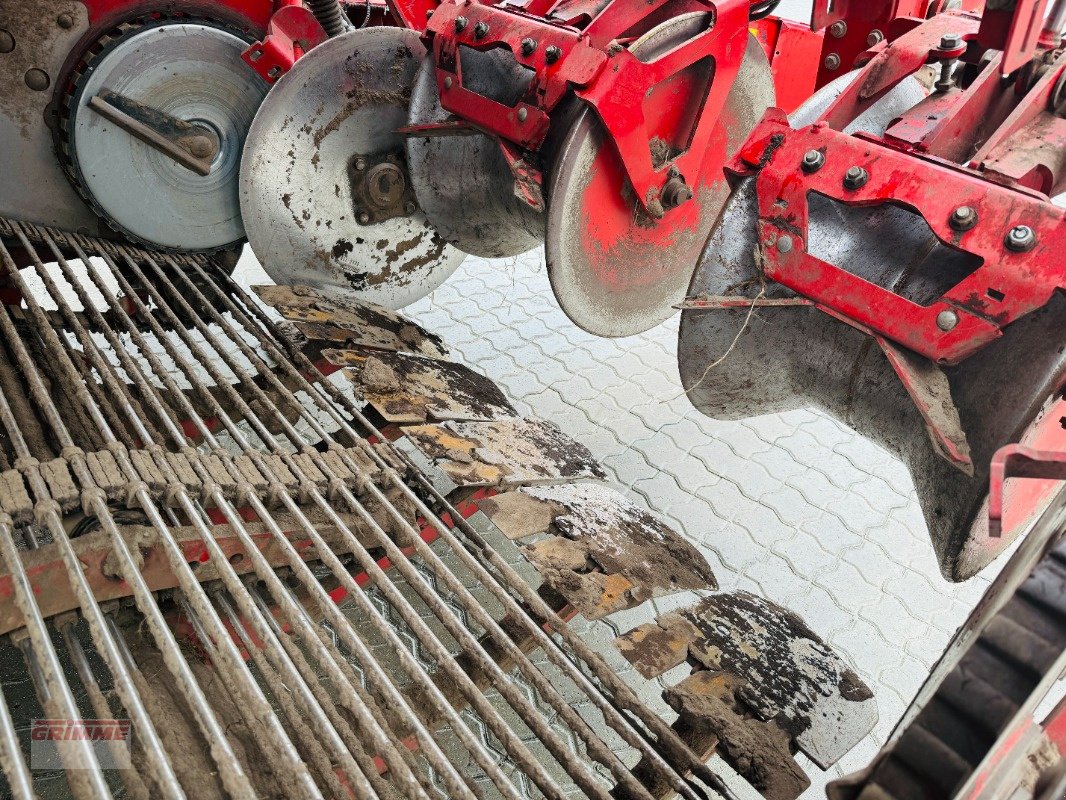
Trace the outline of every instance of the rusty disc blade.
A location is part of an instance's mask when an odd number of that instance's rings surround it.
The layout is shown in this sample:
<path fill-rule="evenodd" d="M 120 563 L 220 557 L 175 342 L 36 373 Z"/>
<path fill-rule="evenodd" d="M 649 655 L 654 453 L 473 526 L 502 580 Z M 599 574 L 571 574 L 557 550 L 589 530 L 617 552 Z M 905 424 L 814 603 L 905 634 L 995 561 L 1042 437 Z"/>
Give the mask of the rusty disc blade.
<path fill-rule="evenodd" d="M 635 197 L 615 149 L 592 109 L 583 109 L 561 143 L 555 157 L 549 186 L 546 253 L 549 276 L 559 305 L 578 326 L 597 335 L 619 337 L 643 332 L 673 315 L 673 305 L 682 300 L 705 241 L 730 192 L 722 169 L 728 154 L 738 148 L 775 97 L 766 55 L 751 37 L 744 60 L 713 133 L 693 200 L 669 211 L 660 221 L 649 217 Z M 651 89 L 644 102 L 644 115 L 656 139 L 673 153 L 675 142 L 684 140 L 710 89 L 710 75 L 699 69 L 688 69 Z M 676 17 L 654 29 L 630 48 L 642 59 L 651 60 L 692 38 L 706 25 L 705 15 L 697 13 Z"/>
<path fill-rule="evenodd" d="M 394 132 L 405 124 L 415 74 L 426 53 L 417 34 L 400 28 L 380 27 L 359 30 L 327 40 L 306 55 L 272 88 L 257 115 L 246 140 L 240 180 L 241 208 L 250 245 L 269 275 L 279 283 L 298 283 L 352 294 L 365 301 L 398 309 L 430 293 L 454 271 L 465 257 L 436 232 L 416 205 L 407 172 L 402 139 Z"/>

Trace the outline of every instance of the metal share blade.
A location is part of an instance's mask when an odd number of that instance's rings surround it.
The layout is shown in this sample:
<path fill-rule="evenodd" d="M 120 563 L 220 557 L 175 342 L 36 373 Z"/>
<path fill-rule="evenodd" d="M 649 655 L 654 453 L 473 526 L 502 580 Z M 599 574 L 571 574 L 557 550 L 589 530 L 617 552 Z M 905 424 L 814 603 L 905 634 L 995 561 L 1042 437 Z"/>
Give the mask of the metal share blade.
<path fill-rule="evenodd" d="M 426 53 L 416 33 L 398 28 L 381 27 L 358 30 L 330 39 L 307 54 L 270 91 L 254 121 L 246 141 L 240 181 L 241 208 L 249 242 L 270 277 L 280 283 L 300 283 L 344 293 L 392 308 L 401 308 L 428 294 L 452 274 L 465 256 L 437 233 L 419 209 L 409 180 L 402 138 L 395 131 L 406 124 L 412 84 Z"/>

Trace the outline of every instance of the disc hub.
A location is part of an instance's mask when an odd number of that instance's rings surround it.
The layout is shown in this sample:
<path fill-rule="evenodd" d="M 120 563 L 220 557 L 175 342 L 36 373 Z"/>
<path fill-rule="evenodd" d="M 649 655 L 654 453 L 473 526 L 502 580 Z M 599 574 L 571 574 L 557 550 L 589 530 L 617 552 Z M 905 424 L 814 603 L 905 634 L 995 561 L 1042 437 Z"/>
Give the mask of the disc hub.
<path fill-rule="evenodd" d="M 395 217 L 408 216 L 417 209 L 403 157 L 398 153 L 389 153 L 382 156 L 357 156 L 352 159 L 351 169 L 352 191 L 356 220 L 363 225 L 378 223 Z"/>

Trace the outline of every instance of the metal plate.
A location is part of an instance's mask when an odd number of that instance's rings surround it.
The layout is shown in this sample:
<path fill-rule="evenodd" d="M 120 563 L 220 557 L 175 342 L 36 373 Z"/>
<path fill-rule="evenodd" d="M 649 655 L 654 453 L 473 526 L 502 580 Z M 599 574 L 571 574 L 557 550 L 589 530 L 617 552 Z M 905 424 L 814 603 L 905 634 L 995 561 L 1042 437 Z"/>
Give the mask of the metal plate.
<path fill-rule="evenodd" d="M 698 550 L 665 524 L 612 489 L 601 484 L 583 483 L 545 487 L 525 488 L 479 501 L 479 507 L 507 537 L 515 539 L 546 535 L 522 549 L 549 585 L 589 619 L 597 619 L 620 610 L 632 608 L 651 598 L 681 591 L 718 588 L 714 573 Z"/>
<path fill-rule="evenodd" d="M 625 336 L 643 332 L 673 315 L 673 305 L 682 299 L 705 241 L 730 192 L 720 165 L 739 147 L 775 97 L 767 58 L 755 38 L 750 38 L 745 57 L 711 140 L 703 174 L 694 199 L 672 210 L 657 223 L 642 213 L 625 181 L 620 163 L 592 109 L 583 110 L 563 141 L 554 162 L 549 186 L 546 255 L 551 286 L 561 307 L 578 326 L 600 336 Z M 651 58 L 690 38 L 703 22 L 701 15 L 686 15 L 664 23 L 631 48 L 643 58 Z M 653 89 L 645 103 L 646 118 L 677 118 L 668 112 L 678 101 L 678 90 L 667 83 Z M 707 88 L 681 87 L 687 102 L 698 107 Z"/>
<path fill-rule="evenodd" d="M 689 608 L 663 615 L 655 622 L 638 627 L 615 641 L 626 657 L 646 676 L 655 675 L 690 658 L 708 670 L 729 672 L 743 682 L 735 694 L 763 720 L 776 719 L 803 752 L 824 769 L 833 764 L 870 731 L 879 717 L 872 693 L 850 667 L 795 614 L 771 602 L 742 591 L 710 596 Z M 676 655 L 672 662 L 663 658 L 665 651 Z"/>
<path fill-rule="evenodd" d="M 488 378 L 460 364 L 398 353 L 380 353 L 364 357 L 360 366 L 351 370 L 352 379 L 358 387 L 360 395 L 368 402 L 389 422 L 403 424 L 453 420 L 493 420 L 518 417 L 517 413 L 498 386 Z M 336 357 L 336 351 L 323 351 L 324 357 L 332 362 Z"/>
<path fill-rule="evenodd" d="M 602 479 L 606 474 L 587 448 L 564 434 L 552 423 L 535 419 L 521 419 L 489 422 L 449 422 L 436 425 L 404 427 L 404 435 L 459 487 L 490 486 L 512 486 L 561 483 L 585 478 Z"/>
<path fill-rule="evenodd" d="M 393 132 L 405 124 L 414 75 L 426 52 L 415 32 L 390 27 L 361 29 L 326 41 L 301 58 L 274 86 L 250 129 L 241 174 L 241 207 L 250 244 L 267 273 L 279 283 L 304 283 L 397 309 L 422 297 L 444 282 L 465 256 L 434 231 L 421 211 L 366 225 L 357 222 L 349 167 L 354 157 L 402 153 L 403 141 Z"/>
<path fill-rule="evenodd" d="M 262 285 L 250 287 L 265 304 L 273 308 L 310 340 L 349 343 L 369 348 L 397 352 L 410 352 L 434 358 L 448 358 L 448 352 L 441 339 L 408 318 L 392 310 L 335 293 L 325 294 L 309 286 Z"/>
<path fill-rule="evenodd" d="M 75 173 L 99 210 L 119 229 L 142 241 L 163 247 L 190 250 L 209 250 L 223 247 L 244 238 L 238 192 L 240 162 L 245 135 L 268 88 L 240 59 L 247 43 L 233 34 L 206 24 L 157 24 L 121 41 L 98 59 L 73 99 L 70 153 Z M 183 120 L 204 123 L 218 134 L 220 145 L 209 175 L 199 176 L 118 127 L 87 106 L 88 101 L 105 88 Z"/>
<path fill-rule="evenodd" d="M 535 210 L 516 196 L 514 177 L 494 139 L 471 130 L 468 134 L 437 137 L 408 137 L 406 144 L 409 171 L 419 205 L 440 235 L 464 252 L 488 258 L 516 256 L 536 247 L 544 237 L 544 214 Z M 462 49 L 464 83 L 517 84 L 525 71 L 507 51 L 490 51 L 475 59 L 467 57 L 468 50 Z M 408 118 L 410 126 L 446 121 L 452 117 L 440 105 L 434 62 L 430 59 L 422 63 L 415 81 Z M 475 75 L 470 71 L 476 67 L 483 75 Z"/>

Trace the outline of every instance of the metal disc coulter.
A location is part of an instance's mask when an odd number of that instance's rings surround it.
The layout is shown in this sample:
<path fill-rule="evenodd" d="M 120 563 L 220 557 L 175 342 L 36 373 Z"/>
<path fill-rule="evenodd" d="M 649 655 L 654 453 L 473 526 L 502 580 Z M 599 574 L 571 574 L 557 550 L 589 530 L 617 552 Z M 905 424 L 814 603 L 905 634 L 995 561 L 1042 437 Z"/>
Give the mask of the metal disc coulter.
<path fill-rule="evenodd" d="M 250 129 L 241 166 L 240 198 L 249 243 L 269 275 L 278 282 L 297 282 L 339 291 L 398 309 L 429 293 L 453 273 L 465 256 L 432 227 L 417 206 L 399 128 L 406 124 L 412 84 L 425 52 L 416 32 L 382 27 L 357 30 L 331 39 L 310 51 L 274 86 Z"/>

